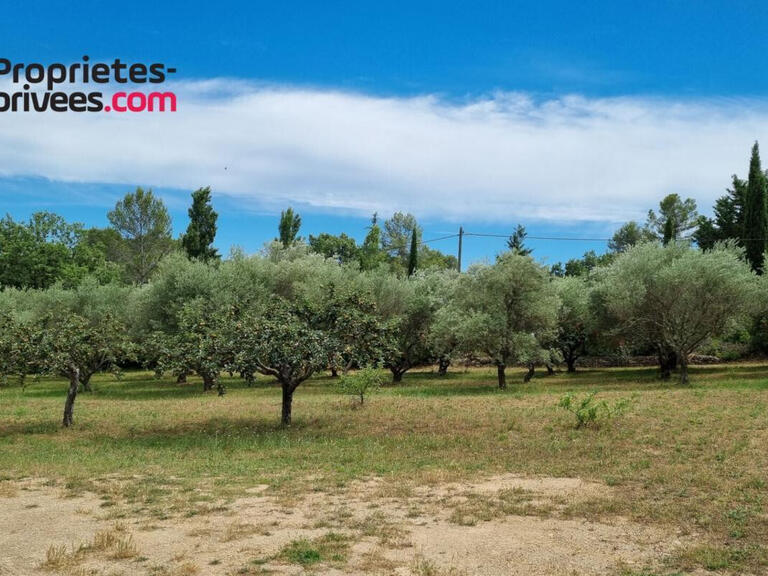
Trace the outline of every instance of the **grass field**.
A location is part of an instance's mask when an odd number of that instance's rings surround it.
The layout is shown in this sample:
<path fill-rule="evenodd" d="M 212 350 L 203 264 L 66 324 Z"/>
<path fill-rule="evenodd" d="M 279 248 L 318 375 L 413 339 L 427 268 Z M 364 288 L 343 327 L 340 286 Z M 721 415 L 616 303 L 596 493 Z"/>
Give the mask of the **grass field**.
<path fill-rule="evenodd" d="M 605 369 L 538 377 L 523 386 L 514 372 L 507 392 L 495 388 L 495 373 L 488 369 L 456 370 L 442 378 L 429 371 L 408 373 L 401 385 L 386 387 L 359 409 L 337 391 L 333 379 L 320 376 L 300 386 L 294 400 L 294 424 L 287 430 L 279 426 L 280 390 L 265 378 L 249 389 L 238 379 L 227 380 L 228 395 L 202 394 L 202 385 L 194 378 L 183 385 L 145 373 L 126 373 L 120 381 L 106 375 L 94 378 L 94 392 L 78 396 L 74 428 L 65 431 L 59 426 L 66 384 L 58 380 L 30 381 L 26 388 L 0 387 L 0 494 L 12 499 L 26 482 L 42 479 L 46 485 L 64 488 L 68 496 L 96 493 L 109 517 L 165 521 L 192 516 L 235 502 L 255 486 L 265 485 L 265 493 L 287 507 L 312 494 L 341 494 L 356 482 L 376 481 L 376 495 L 406 502 L 422 487 L 472 482 L 507 474 L 528 478 L 576 478 L 604 488 L 560 501 L 554 493 L 546 503 L 523 498 L 520 491 L 486 497 L 473 493 L 459 501 L 444 502 L 455 526 L 477 527 L 512 515 L 610 524 L 619 521 L 660 528 L 679 535 L 681 545 L 648 561 L 648 566 L 615 566 L 616 574 L 767 573 L 768 565 L 768 365 L 725 365 L 693 368 L 689 388 L 657 381 L 653 369 Z M 344 539 L 364 538 L 365 528 L 340 521 L 333 525 L 344 534 L 291 540 L 271 561 L 303 566 L 306 571 L 340 570 L 344 563 Z M 628 400 L 628 411 L 594 428 L 575 429 L 573 416 L 556 405 L 566 392 L 582 395 L 593 391 L 606 401 Z M 410 574 L 449 574 L 429 558 L 409 559 Z M 402 573 L 382 560 L 371 565 L 369 573 Z M 241 574 L 270 573 L 263 562 L 241 567 Z M 59 572 L 71 564 L 53 562 L 46 569 Z M 336 551 L 324 562 L 321 550 L 332 544 Z M 220 573 L 207 566 L 188 573 Z"/>

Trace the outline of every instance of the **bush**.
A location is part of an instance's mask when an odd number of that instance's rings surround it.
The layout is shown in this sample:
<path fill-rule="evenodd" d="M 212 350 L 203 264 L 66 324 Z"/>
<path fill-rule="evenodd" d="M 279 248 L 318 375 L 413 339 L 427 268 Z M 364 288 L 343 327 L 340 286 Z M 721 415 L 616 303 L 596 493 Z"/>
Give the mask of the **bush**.
<path fill-rule="evenodd" d="M 352 374 L 344 375 L 340 380 L 339 385 L 342 392 L 359 399 L 360 405 L 363 405 L 366 396 L 379 390 L 384 382 L 384 378 L 380 370 L 374 366 L 367 366 Z"/>
<path fill-rule="evenodd" d="M 590 426 L 597 428 L 603 423 L 615 417 L 620 415 L 628 408 L 629 402 L 627 399 L 622 399 L 610 406 L 605 400 L 596 401 L 596 392 L 592 392 L 580 399 L 575 397 L 571 393 L 567 394 L 560 399 L 558 406 L 572 413 L 576 420 L 575 428 L 589 427 Z"/>

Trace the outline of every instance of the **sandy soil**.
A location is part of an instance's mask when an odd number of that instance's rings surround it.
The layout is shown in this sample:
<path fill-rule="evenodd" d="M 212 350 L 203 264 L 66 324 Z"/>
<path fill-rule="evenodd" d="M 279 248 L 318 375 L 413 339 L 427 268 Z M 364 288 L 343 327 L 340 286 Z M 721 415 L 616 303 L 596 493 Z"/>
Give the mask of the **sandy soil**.
<path fill-rule="evenodd" d="M 235 574 L 390 574 L 404 576 L 477 575 L 590 575 L 618 573 L 621 566 L 639 568 L 656 564 L 685 543 L 682 537 L 663 528 L 612 518 L 610 522 L 595 522 L 563 513 L 575 504 L 583 505 L 615 497 L 609 487 L 576 479 L 519 477 L 507 474 L 465 484 L 456 483 L 404 488 L 390 485 L 375 479 L 353 484 L 334 492 L 316 492 L 289 500 L 268 493 L 265 486 L 254 486 L 246 496 L 205 513 L 158 519 L 130 512 L 129 507 L 103 506 L 103 498 L 89 493 L 67 498 L 62 490 L 33 480 L 0 489 L 0 576 L 37 574 L 177 576 Z M 349 546 L 342 558 L 324 558 L 305 566 L 281 553 L 292 541 L 321 539 L 330 532 L 342 535 Z M 63 547 L 46 565 L 49 548 Z M 117 540 L 130 543 L 121 549 Z"/>

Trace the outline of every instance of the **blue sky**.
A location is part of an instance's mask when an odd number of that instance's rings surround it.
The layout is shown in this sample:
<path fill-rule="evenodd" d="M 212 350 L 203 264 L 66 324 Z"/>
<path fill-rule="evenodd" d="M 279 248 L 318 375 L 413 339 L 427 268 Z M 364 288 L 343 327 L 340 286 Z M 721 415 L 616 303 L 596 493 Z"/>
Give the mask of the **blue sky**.
<path fill-rule="evenodd" d="M 751 144 L 768 126 L 768 75 L 762 73 L 768 41 L 764 26 L 768 9 L 762 2 L 236 2 L 77 3 L 9 1 L 0 22 L 0 56 L 19 62 L 77 62 L 84 53 L 94 61 L 162 62 L 177 68 L 180 113 L 104 120 L 93 115 L 0 114 L 0 210 L 21 219 L 37 208 L 53 210 L 91 225 L 106 225 L 106 211 L 124 193 L 139 185 L 156 189 L 170 205 L 177 233 L 186 227 L 186 200 L 192 188 L 212 184 L 220 217 L 219 247 L 225 253 L 233 243 L 252 251 L 274 236 L 279 208 L 292 204 L 303 215 L 303 234 L 345 231 L 361 239 L 371 211 L 411 210 L 425 226 L 425 239 L 455 232 L 459 225 L 479 233 L 505 233 L 522 221 L 531 235 L 605 237 L 623 220 L 640 217 L 668 191 L 695 197 L 704 213 L 735 172 L 745 174 Z M 536 255 L 551 262 L 603 247 L 599 243 L 530 241 Z M 504 240 L 472 238 L 464 245 L 468 261 L 492 257 Z M 434 245 L 455 252 L 453 241 Z"/>

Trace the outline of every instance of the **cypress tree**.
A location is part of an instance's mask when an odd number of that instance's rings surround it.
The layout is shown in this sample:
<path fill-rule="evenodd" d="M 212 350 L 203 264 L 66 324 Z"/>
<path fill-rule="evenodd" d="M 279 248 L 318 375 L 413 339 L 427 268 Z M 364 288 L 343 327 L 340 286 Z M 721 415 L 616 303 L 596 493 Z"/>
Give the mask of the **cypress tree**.
<path fill-rule="evenodd" d="M 220 258 L 217 251 L 212 245 L 217 231 L 217 221 L 218 215 L 211 206 L 211 191 L 209 187 L 199 189 L 192 193 L 192 205 L 188 211 L 190 222 L 186 232 L 182 238 L 182 244 L 189 258 L 207 261 Z"/>
<path fill-rule="evenodd" d="M 758 142 L 754 143 L 752 150 L 744 208 L 744 218 L 743 241 L 746 253 L 746 258 L 756 273 L 763 274 L 764 254 L 768 229 L 768 215 L 766 211 L 766 179 L 761 167 Z"/>
<path fill-rule="evenodd" d="M 417 231 L 415 227 L 412 232 L 411 242 L 409 255 L 408 266 L 408 276 L 411 276 L 415 272 L 417 268 L 418 258 L 418 246 Z"/>

